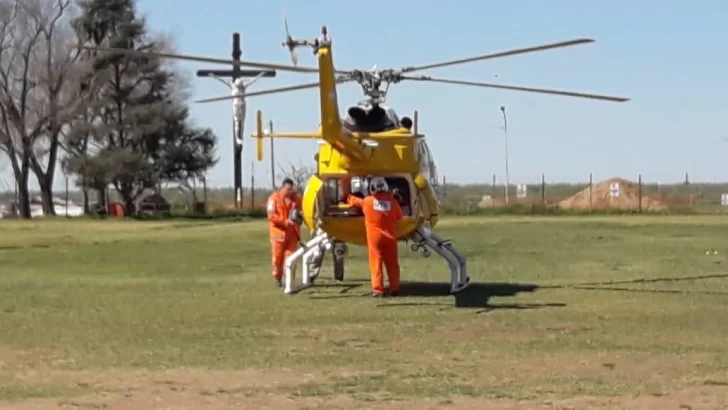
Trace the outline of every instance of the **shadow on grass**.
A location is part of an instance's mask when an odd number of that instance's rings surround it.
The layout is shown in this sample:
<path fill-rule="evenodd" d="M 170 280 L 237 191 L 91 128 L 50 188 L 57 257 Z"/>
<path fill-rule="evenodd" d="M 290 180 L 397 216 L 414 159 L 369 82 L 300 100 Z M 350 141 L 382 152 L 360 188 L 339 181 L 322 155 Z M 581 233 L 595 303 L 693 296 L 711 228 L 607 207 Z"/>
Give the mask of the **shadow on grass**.
<path fill-rule="evenodd" d="M 579 283 L 571 284 L 542 286 L 541 289 L 565 289 L 595 291 L 629 292 L 640 293 L 687 294 L 711 295 L 728 296 L 728 292 L 720 291 L 685 289 L 660 289 L 636 288 L 616 285 L 650 284 L 665 283 L 670 283 L 690 281 L 699 281 L 709 279 L 724 279 L 728 278 L 728 273 L 720 273 L 680 277 L 648 278 L 640 278 L 616 281 L 596 282 Z"/>
<path fill-rule="evenodd" d="M 494 305 L 489 303 L 492 297 L 512 297 L 522 293 L 530 293 L 539 289 L 539 285 L 514 283 L 471 283 L 469 287 L 454 295 L 450 294 L 450 284 L 441 282 L 420 282 L 402 281 L 399 296 L 395 298 L 385 298 L 386 302 L 377 305 L 377 307 L 430 306 L 453 306 L 452 302 L 407 301 L 407 298 L 439 298 L 450 297 L 454 299 L 454 306 L 460 308 L 478 308 L 482 310 L 477 313 L 503 309 L 515 309 L 520 310 L 550 307 L 566 307 L 564 303 L 532 304 L 502 304 Z M 370 297 L 369 292 L 345 294 L 351 289 L 361 287 L 365 283 L 352 284 L 347 287 L 347 283 L 333 284 L 316 285 L 316 287 L 326 286 L 331 287 L 343 287 L 339 295 L 311 295 L 311 299 L 334 299 L 356 297 Z"/>
<path fill-rule="evenodd" d="M 466 289 L 454 295 L 450 295 L 450 284 L 441 282 L 417 282 L 403 281 L 397 298 L 386 298 L 375 307 L 403 307 L 407 306 L 452 307 L 454 303 L 442 301 L 443 297 L 452 297 L 456 308 L 480 308 L 476 313 L 484 313 L 496 310 L 526 310 L 567 306 L 563 303 L 490 304 L 492 297 L 512 297 L 522 293 L 531 293 L 537 290 L 563 290 L 637 292 L 677 294 L 704 294 L 728 296 L 728 292 L 691 290 L 653 289 L 644 289 L 624 287 L 614 285 L 641 284 L 651 284 L 665 282 L 695 281 L 728 277 L 726 272 L 706 275 L 682 277 L 656 278 L 641 278 L 619 281 L 577 283 L 560 285 L 543 285 L 512 283 L 473 283 Z M 310 299 L 333 299 L 357 297 L 370 297 L 367 280 L 360 279 L 340 282 L 317 283 L 314 289 L 320 287 L 341 289 L 336 295 L 310 295 Z M 431 298 L 436 299 L 431 301 L 413 300 L 407 298 Z M 351 290 L 366 287 L 366 292 L 350 292 Z"/>

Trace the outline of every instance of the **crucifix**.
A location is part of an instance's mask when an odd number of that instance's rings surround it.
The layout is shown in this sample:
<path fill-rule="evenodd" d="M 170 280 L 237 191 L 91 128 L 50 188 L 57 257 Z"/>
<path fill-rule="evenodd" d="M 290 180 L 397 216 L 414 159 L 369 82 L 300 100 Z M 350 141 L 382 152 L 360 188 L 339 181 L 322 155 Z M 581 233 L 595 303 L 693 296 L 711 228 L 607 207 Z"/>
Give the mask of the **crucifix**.
<path fill-rule="evenodd" d="M 276 70 L 240 70 L 242 53 L 240 42 L 240 34 L 235 32 L 232 38 L 232 56 L 233 62 L 231 70 L 197 70 L 196 77 L 212 77 L 225 84 L 231 91 L 233 99 L 233 141 L 234 163 L 234 193 L 235 209 L 242 210 L 242 183 L 243 179 L 242 170 L 242 159 L 246 105 L 244 95 L 248 87 L 262 77 L 276 77 Z M 222 80 L 229 77 L 230 81 Z"/>

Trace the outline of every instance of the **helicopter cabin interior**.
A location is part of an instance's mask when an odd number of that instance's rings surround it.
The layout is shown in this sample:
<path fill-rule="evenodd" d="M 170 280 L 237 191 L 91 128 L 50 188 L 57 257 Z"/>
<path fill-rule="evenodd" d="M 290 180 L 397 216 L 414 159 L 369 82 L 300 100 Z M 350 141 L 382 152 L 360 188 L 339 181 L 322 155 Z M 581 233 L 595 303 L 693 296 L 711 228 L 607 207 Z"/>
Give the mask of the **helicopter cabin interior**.
<path fill-rule="evenodd" d="M 361 217 L 363 215 L 360 209 L 354 208 L 347 204 L 347 198 L 349 194 L 356 196 L 360 198 L 364 198 L 368 192 L 368 186 L 371 175 L 367 176 L 355 176 L 347 175 L 345 176 L 333 176 L 324 179 L 323 190 L 323 208 L 325 217 Z M 396 197 L 402 209 L 404 216 L 411 216 L 414 203 L 412 194 L 414 190 L 412 186 L 411 179 L 405 176 L 394 176 L 384 176 L 391 192 L 396 193 Z"/>

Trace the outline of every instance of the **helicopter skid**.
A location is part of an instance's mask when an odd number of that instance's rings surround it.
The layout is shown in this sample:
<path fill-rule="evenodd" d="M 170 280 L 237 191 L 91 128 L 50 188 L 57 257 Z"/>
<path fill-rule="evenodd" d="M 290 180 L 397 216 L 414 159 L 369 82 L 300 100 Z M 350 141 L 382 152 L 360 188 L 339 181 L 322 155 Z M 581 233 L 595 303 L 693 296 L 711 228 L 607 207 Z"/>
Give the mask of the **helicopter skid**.
<path fill-rule="evenodd" d="M 320 271 L 320 266 L 324 254 L 324 250 L 330 247 L 332 239 L 329 235 L 324 232 L 319 231 L 316 235 L 293 253 L 286 258 L 284 268 L 284 293 L 288 295 L 296 293 L 306 288 L 313 286 L 314 282 Z M 302 264 L 301 285 L 296 287 L 293 283 L 294 279 L 294 268 L 300 259 L 302 259 Z M 313 275 L 311 270 L 315 270 Z"/>
<path fill-rule="evenodd" d="M 418 228 L 412 239 L 413 242 L 411 246 L 411 251 L 421 251 L 425 257 L 430 257 L 430 250 L 432 250 L 445 259 L 450 270 L 451 295 L 457 293 L 467 288 L 470 283 L 470 279 L 467 273 L 466 258 L 456 249 L 452 245 L 450 240 L 446 240 L 440 237 L 427 227 Z"/>

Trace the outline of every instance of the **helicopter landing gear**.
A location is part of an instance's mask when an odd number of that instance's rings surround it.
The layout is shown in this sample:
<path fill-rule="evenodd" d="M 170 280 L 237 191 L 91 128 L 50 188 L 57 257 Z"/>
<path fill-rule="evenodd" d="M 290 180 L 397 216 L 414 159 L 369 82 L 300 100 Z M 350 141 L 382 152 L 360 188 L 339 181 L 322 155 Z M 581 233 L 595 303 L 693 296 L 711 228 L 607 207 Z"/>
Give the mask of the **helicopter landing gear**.
<path fill-rule="evenodd" d="M 309 278 L 312 284 L 316 281 L 315 280 L 319 275 L 322 267 L 325 254 L 322 250 L 320 246 L 319 246 L 312 249 L 312 253 L 309 260 L 304 262 L 308 268 Z M 304 261 L 305 259 L 305 253 L 304 255 Z"/>
<path fill-rule="evenodd" d="M 452 246 L 451 241 L 441 238 L 428 227 L 422 227 L 417 229 L 412 239 L 412 243 L 409 248 L 414 252 L 420 251 L 426 258 L 431 256 L 430 250 L 434 250 L 439 255 L 443 257 L 447 263 L 450 270 L 451 294 L 457 293 L 468 287 L 470 283 L 470 279 L 467 274 L 466 263 L 466 258 Z"/>
<path fill-rule="evenodd" d="M 333 239 L 329 235 L 319 229 L 313 238 L 307 241 L 305 245 L 300 247 L 292 254 L 286 258 L 284 268 L 284 294 L 293 294 L 314 284 L 315 279 L 319 275 L 325 251 L 331 248 Z M 293 268 L 297 263 L 302 258 L 303 270 L 301 277 L 301 286 L 295 287 L 293 283 Z"/>
<path fill-rule="evenodd" d="M 423 256 L 423 257 L 428 258 L 431 256 L 431 253 L 424 241 L 422 242 L 415 242 L 410 245 L 410 250 L 413 252 L 421 252 Z"/>
<path fill-rule="evenodd" d="M 340 282 L 344 280 L 344 272 L 346 257 L 348 254 L 348 248 L 345 242 L 334 240 L 332 247 L 332 251 L 334 266 L 334 276 L 335 280 Z"/>
<path fill-rule="evenodd" d="M 339 282 L 344 280 L 344 274 L 345 262 L 348 252 L 347 243 L 335 240 L 331 240 L 330 243 L 325 243 L 313 249 L 309 260 L 305 262 L 308 267 L 310 281 L 313 283 L 320 273 L 323 263 L 325 255 L 325 251 L 331 250 L 334 264 L 334 279 Z M 304 253 L 304 260 L 306 257 Z"/>

